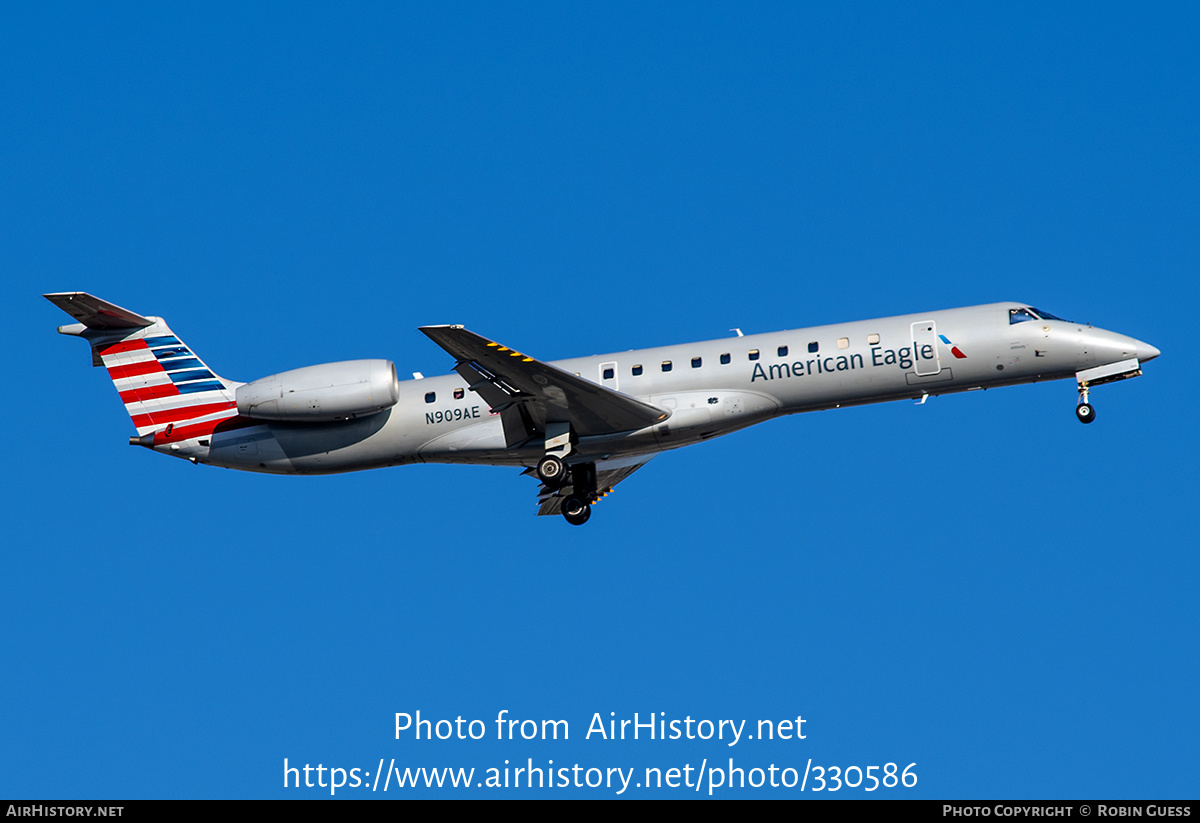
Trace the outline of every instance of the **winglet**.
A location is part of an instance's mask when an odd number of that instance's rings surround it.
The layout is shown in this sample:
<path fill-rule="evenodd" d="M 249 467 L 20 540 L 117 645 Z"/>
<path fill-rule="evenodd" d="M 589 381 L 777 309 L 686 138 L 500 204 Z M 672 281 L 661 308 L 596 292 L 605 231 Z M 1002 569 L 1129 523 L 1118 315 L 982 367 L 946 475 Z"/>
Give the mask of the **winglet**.
<path fill-rule="evenodd" d="M 47 299 L 88 328 L 99 330 L 130 329 L 152 326 L 155 321 L 83 292 L 53 293 L 42 295 Z"/>

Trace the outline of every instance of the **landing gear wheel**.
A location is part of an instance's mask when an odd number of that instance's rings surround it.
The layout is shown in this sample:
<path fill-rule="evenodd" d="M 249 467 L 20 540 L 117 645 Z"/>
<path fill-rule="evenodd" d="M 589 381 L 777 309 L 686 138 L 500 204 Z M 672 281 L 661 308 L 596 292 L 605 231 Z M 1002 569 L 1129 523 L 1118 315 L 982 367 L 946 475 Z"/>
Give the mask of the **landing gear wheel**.
<path fill-rule="evenodd" d="M 587 522 L 591 514 L 591 506 L 582 499 L 573 495 L 564 499 L 562 505 L 562 513 L 567 522 L 576 526 L 582 525 Z"/>
<path fill-rule="evenodd" d="M 1083 423 L 1089 424 L 1095 420 L 1095 410 L 1089 403 L 1082 403 L 1077 406 L 1076 413 L 1077 418 Z"/>
<path fill-rule="evenodd" d="M 558 487 L 566 483 L 567 473 L 566 466 L 558 456 L 548 455 L 540 460 L 536 467 L 536 473 L 539 479 L 549 487 Z"/>

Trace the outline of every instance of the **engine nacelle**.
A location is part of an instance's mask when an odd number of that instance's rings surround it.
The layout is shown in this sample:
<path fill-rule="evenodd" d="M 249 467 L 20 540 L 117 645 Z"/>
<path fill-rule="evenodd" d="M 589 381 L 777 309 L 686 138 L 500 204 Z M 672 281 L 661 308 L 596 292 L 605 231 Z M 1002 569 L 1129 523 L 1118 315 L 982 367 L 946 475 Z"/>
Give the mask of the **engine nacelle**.
<path fill-rule="evenodd" d="M 237 388 L 235 397 L 239 414 L 255 419 L 292 422 L 312 422 L 342 420 L 376 414 L 396 404 L 399 396 L 399 384 L 392 361 L 375 359 L 337 362 L 296 369 L 262 378 Z"/>

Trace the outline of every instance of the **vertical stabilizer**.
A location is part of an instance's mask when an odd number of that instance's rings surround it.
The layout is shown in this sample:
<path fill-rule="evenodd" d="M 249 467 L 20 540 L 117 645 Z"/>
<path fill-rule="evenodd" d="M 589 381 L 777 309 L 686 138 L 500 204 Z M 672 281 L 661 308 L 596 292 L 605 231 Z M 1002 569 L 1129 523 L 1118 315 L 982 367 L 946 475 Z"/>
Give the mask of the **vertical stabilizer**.
<path fill-rule="evenodd" d="M 142 441 L 147 445 L 167 439 L 176 440 L 190 430 L 211 432 L 216 424 L 237 414 L 234 392 L 236 385 L 219 377 L 184 343 L 178 338 L 161 318 L 144 317 L 85 293 L 57 293 L 44 296 L 79 321 L 78 325 L 60 327 L 59 332 L 85 338 L 92 348 L 93 364 L 106 368 Z"/>

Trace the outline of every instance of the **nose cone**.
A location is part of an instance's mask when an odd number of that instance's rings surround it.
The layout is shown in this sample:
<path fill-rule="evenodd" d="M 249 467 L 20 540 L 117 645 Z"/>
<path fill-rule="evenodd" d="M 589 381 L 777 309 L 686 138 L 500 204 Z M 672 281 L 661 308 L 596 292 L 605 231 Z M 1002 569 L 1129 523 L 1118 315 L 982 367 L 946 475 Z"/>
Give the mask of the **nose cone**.
<path fill-rule="evenodd" d="M 1147 362 L 1159 356 L 1160 352 L 1156 347 L 1144 342 L 1135 340 L 1137 356 L 1139 362 Z"/>
<path fill-rule="evenodd" d="M 1156 347 L 1126 335 L 1097 328 L 1089 328 L 1081 341 L 1092 362 L 1099 364 L 1115 363 L 1136 357 L 1141 364 L 1158 357 L 1160 352 Z"/>

